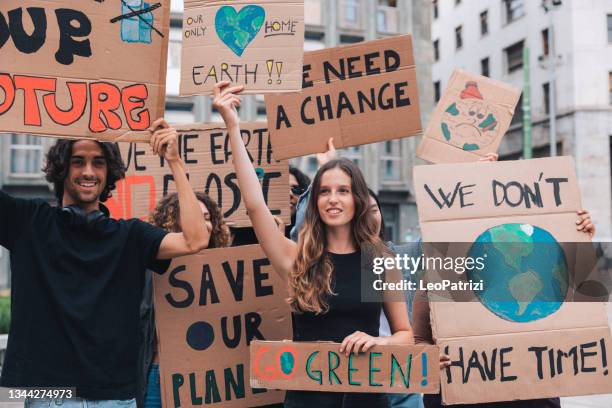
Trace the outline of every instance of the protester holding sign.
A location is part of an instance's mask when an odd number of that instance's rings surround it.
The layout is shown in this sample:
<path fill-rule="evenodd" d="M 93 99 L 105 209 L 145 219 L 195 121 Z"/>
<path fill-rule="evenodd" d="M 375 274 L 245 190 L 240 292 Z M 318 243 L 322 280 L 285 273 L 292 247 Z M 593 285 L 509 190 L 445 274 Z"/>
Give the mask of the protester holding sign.
<path fill-rule="evenodd" d="M 3 387 L 46 387 L 77 388 L 64 392 L 63 397 L 79 397 L 62 402 L 65 407 L 80 407 L 86 399 L 101 401 L 113 406 L 116 400 L 122 400 L 123 406 L 135 406 L 139 337 L 138 312 L 146 267 L 163 273 L 168 266 L 167 259 L 197 252 L 207 244 L 208 236 L 197 200 L 190 187 L 177 148 L 177 134 L 162 118 L 153 123 L 151 143 L 154 152 L 163 155 L 172 169 L 179 196 L 183 233 L 169 233 L 137 219 L 115 220 L 108 217 L 108 211 L 102 203 L 108 199 L 117 182 L 124 177 L 124 166 L 116 146 L 91 140 L 60 140 L 49 150 L 45 171 L 47 180 L 53 184 L 59 207 L 52 207 L 42 200 L 16 199 L 0 191 L 0 244 L 10 251 L 12 276 L 11 338 L 8 344 L 0 382 Z M 26 400 L 26 406 L 31 406 L 34 402 Z"/>
<path fill-rule="evenodd" d="M 161 407 L 161 398 L 159 368 L 159 363 L 155 319 L 155 313 L 153 303 L 153 278 L 151 270 L 146 270 L 145 285 L 143 293 L 143 298 L 140 309 L 143 340 L 140 357 L 142 370 L 140 375 L 137 402 L 139 407 L 151 408 L 156 407 Z M 221 248 L 230 246 L 230 232 L 219 207 L 207 194 L 200 192 L 195 192 L 198 203 L 204 217 L 206 229 L 209 237 L 206 248 Z M 181 232 L 179 199 L 177 193 L 172 193 L 160 200 L 150 218 L 151 224 L 171 232 Z"/>
<path fill-rule="evenodd" d="M 288 281 L 290 297 L 289 301 L 295 316 L 295 341 L 327 340 L 342 343 L 338 350 L 348 355 L 352 352 L 367 351 L 376 345 L 412 343 L 412 336 L 405 305 L 401 302 L 361 303 L 360 295 L 361 248 L 368 245 L 381 255 L 387 253 L 386 247 L 374 231 L 374 221 L 369 210 L 367 185 L 359 169 L 351 161 L 344 159 L 332 160 L 320 168 L 314 179 L 305 222 L 297 244 L 286 238 L 278 229 L 272 215 L 266 205 L 254 171 L 240 135 L 239 120 L 236 108 L 241 102 L 235 93 L 241 91 L 243 87 L 228 87 L 227 81 L 215 85 L 214 106 L 221 114 L 229 131 L 239 185 L 250 217 L 261 245 L 276 271 Z M 386 394 L 329 393 L 297 391 L 287 391 L 285 407 L 346 407 L 365 406 L 387 407 Z M 383 305 L 394 335 L 387 337 L 378 337 L 379 315 Z"/>

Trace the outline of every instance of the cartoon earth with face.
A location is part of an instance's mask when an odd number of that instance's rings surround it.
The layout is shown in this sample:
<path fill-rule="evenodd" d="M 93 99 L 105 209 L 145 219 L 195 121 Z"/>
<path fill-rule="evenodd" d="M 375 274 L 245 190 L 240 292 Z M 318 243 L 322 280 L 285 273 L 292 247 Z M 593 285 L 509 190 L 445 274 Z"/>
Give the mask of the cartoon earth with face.
<path fill-rule="evenodd" d="M 441 127 L 442 135 L 446 141 L 466 151 L 474 151 L 479 150 L 488 145 L 498 137 L 499 128 L 497 118 L 497 113 L 494 106 L 486 102 L 478 89 L 477 83 L 469 80 L 459 95 L 459 100 L 452 103 L 443 111 Z"/>

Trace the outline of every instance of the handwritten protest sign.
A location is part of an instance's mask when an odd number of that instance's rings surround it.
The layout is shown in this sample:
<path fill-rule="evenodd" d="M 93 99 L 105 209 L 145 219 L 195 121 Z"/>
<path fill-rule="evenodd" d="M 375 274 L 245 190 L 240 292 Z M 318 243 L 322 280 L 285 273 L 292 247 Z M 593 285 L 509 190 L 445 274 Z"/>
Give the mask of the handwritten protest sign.
<path fill-rule="evenodd" d="M 393 37 L 347 46 L 308 52 L 304 56 L 302 92 L 298 94 L 270 94 L 265 97 L 268 124 L 270 128 L 275 157 L 282 159 L 326 151 L 329 137 L 334 137 L 334 146 L 339 148 L 416 135 L 421 132 L 418 95 L 411 35 Z"/>
<path fill-rule="evenodd" d="M 101 1 L 79 1 L 3 0 L 0 4 L 0 110 L 0 132 L 14 132 L 66 137 L 93 138 L 101 140 L 146 141 L 151 136 L 147 129 L 154 120 L 164 115 L 164 108 L 170 0 L 160 0 L 148 3 L 143 0 Z"/>
<path fill-rule="evenodd" d="M 520 90 L 510 85 L 482 76 L 472 74 L 456 69 L 451 76 L 448 86 L 441 98 L 431 118 L 417 151 L 417 156 L 434 163 L 475 161 L 489 153 L 497 152 L 502 138 L 510 125 L 520 94 Z"/>
<path fill-rule="evenodd" d="M 255 1 L 237 0 L 231 1 L 185 0 L 185 10 L 183 18 L 183 37 L 180 90 L 181 95 L 211 94 L 215 83 L 221 81 L 229 81 L 236 85 L 245 85 L 244 93 L 284 92 L 301 90 L 301 84 L 304 35 L 304 2 L 300 0 L 287 1 L 279 0 L 263 0 Z"/>
<path fill-rule="evenodd" d="M 439 389 L 439 370 L 438 365 L 439 357 L 437 347 L 425 345 L 378 346 L 368 352 L 357 355 L 352 354 L 348 357 L 339 351 L 340 344 L 327 342 L 255 341 L 250 345 L 251 371 L 251 386 L 275 389 L 344 392 L 411 393 L 436 393 Z"/>
<path fill-rule="evenodd" d="M 266 339 L 279 340 L 292 338 L 292 323 L 289 307 L 285 300 L 287 296 L 286 284 L 275 272 L 258 245 L 204 251 L 197 255 L 174 259 L 167 274 L 154 276 L 155 307 L 160 355 L 160 379 L 164 407 L 171 407 L 204 405 L 219 407 L 256 406 L 281 402 L 285 393 L 249 388 L 248 377 L 250 368 L 249 357 L 249 343 L 254 339 Z"/>
<path fill-rule="evenodd" d="M 220 207 L 226 220 L 230 225 L 241 226 L 250 226 L 250 220 L 246 212 L 231 158 L 231 152 L 228 135 L 223 124 L 201 124 L 199 125 L 184 125 L 177 128 L 179 132 L 179 151 L 185 163 L 190 182 L 195 191 L 202 191 L 208 194 Z M 118 183 L 116 191 L 106 204 L 114 218 L 146 218 L 160 199 L 169 193 L 176 191 L 172 175 L 167 163 L 157 155 L 152 154 L 149 145 L 132 143 L 119 146 L 127 169 L 126 178 Z M 269 134 L 265 123 L 249 122 L 240 125 L 243 139 L 258 174 L 266 201 L 273 214 L 288 222 L 290 217 L 289 210 L 288 162 L 273 160 Z"/>
<path fill-rule="evenodd" d="M 612 342 L 603 303 L 573 303 L 578 276 L 574 274 L 581 256 L 568 252 L 569 244 L 576 243 L 589 246 L 589 235 L 576 230 L 576 211 L 581 208 L 579 188 L 572 159 L 568 157 L 490 163 L 441 164 L 415 167 L 415 189 L 424 242 L 466 243 L 466 251 L 451 255 L 484 259 L 484 267 L 466 270 L 460 277 L 467 282 L 483 282 L 483 288 L 459 296 L 471 296 L 472 301 L 451 302 L 444 291 L 429 291 L 433 335 L 440 350 L 450 356 L 452 364 L 442 377 L 442 397 L 447 404 L 488 402 L 603 393 L 612 392 L 607 358 Z M 427 275 L 436 275 L 437 271 L 428 270 Z"/>

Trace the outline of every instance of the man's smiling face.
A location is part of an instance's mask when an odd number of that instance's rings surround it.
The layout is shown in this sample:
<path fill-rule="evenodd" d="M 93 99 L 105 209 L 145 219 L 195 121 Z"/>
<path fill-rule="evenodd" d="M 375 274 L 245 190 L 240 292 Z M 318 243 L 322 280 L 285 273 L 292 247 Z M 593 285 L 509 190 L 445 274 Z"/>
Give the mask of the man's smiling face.
<path fill-rule="evenodd" d="M 106 185 L 108 166 L 103 150 L 97 142 L 89 140 L 79 140 L 73 144 L 68 173 L 64 183 L 64 188 L 63 205 L 77 205 L 87 211 L 97 210 L 99 204 L 98 200 Z"/>

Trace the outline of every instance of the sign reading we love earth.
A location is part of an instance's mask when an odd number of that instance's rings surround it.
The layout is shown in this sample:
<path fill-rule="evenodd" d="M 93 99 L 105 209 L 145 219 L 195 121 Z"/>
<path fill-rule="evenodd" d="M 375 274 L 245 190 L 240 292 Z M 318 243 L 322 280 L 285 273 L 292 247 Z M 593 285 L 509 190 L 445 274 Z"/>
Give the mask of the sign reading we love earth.
<path fill-rule="evenodd" d="M 222 81 L 228 81 L 235 85 L 245 85 L 244 93 L 271 93 L 300 91 L 302 87 L 302 72 L 304 29 L 304 1 L 261 0 L 254 1 L 185 0 L 185 8 L 183 20 L 183 35 L 180 92 L 181 96 L 211 94 L 215 83 Z"/>

